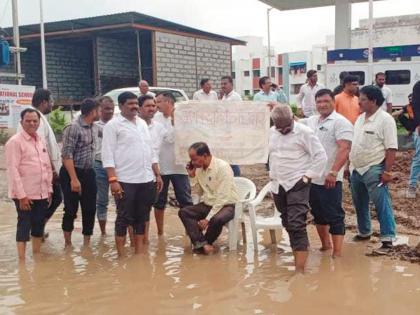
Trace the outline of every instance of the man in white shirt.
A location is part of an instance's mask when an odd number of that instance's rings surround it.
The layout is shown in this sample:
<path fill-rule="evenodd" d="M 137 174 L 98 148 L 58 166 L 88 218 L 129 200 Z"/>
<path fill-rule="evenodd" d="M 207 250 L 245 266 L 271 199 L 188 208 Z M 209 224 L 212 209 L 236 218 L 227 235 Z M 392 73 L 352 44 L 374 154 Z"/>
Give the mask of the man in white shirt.
<path fill-rule="evenodd" d="M 53 100 L 50 91 L 42 88 L 35 89 L 32 99 L 32 108 L 36 109 L 40 114 L 40 124 L 37 130 L 37 134 L 45 141 L 50 158 L 53 172 L 53 192 L 51 202 L 45 215 L 45 225 L 51 217 L 62 202 L 62 193 L 58 175 L 62 166 L 61 157 L 61 151 L 59 147 L 54 133 L 48 121 L 47 117 L 43 116 L 51 112 L 53 105 Z M 23 129 L 20 123 L 16 131 L 19 132 Z M 44 233 L 44 237 L 48 237 L 48 233 Z"/>
<path fill-rule="evenodd" d="M 396 123 L 392 116 L 380 108 L 384 100 L 381 90 L 374 86 L 365 86 L 360 91 L 360 97 L 359 101 L 362 113 L 357 120 L 354 127 L 354 137 L 350 154 L 351 184 L 353 203 L 356 210 L 359 234 L 354 237 L 354 241 L 369 240 L 372 233 L 369 200 L 375 205 L 380 226 L 380 237 L 382 245 L 378 252 L 389 251 L 396 236 L 396 226 L 388 185 L 392 180 L 392 169 L 398 147 Z"/>
<path fill-rule="evenodd" d="M 233 78 L 230 76 L 223 76 L 221 79 L 221 90 L 223 94 L 222 100 L 227 101 L 242 101 L 242 98 L 238 93 L 234 91 L 233 86 Z"/>
<path fill-rule="evenodd" d="M 166 138 L 163 139 L 159 157 L 159 164 L 163 182 L 163 187 L 157 201 L 154 206 L 155 210 L 154 212 L 159 236 L 164 234 L 164 210 L 165 210 L 168 197 L 169 184 L 172 183 L 176 199 L 181 209 L 182 208 L 192 204 L 191 189 L 188 176 L 184 166 L 175 162 L 175 149 L 174 120 L 175 100 L 172 94 L 167 92 L 162 92 L 156 98 L 156 103 L 160 112 L 155 115 L 154 120 L 160 123 L 164 126 L 166 133 Z"/>
<path fill-rule="evenodd" d="M 381 109 L 391 114 L 392 114 L 392 93 L 391 89 L 386 86 L 385 85 L 386 80 L 386 76 L 384 72 L 380 72 L 375 75 L 375 80 L 376 86 L 380 89 L 381 89 L 384 99 L 384 101 L 381 105 Z"/>
<path fill-rule="evenodd" d="M 102 164 L 102 157 L 101 157 L 103 133 L 103 128 L 107 122 L 109 122 L 113 117 L 115 106 L 113 100 L 108 96 L 99 97 L 100 111 L 100 119 L 94 123 L 97 127 L 98 136 L 94 138 L 96 142 L 95 151 L 96 149 L 94 167 L 96 178 L 97 189 L 96 206 L 96 213 L 102 236 L 106 235 L 106 229 L 107 215 L 109 200 L 109 186 L 107 173 Z"/>
<path fill-rule="evenodd" d="M 301 86 L 299 93 L 296 99 L 297 101 L 298 112 L 299 116 L 304 117 L 309 117 L 316 114 L 315 94 L 321 89 L 325 88 L 323 85 L 318 83 L 317 70 L 309 70 L 307 73 L 307 83 Z"/>
<path fill-rule="evenodd" d="M 139 83 L 140 96 L 147 95 L 149 95 L 153 97 L 157 96 L 152 92 L 149 90 L 149 85 L 147 81 L 145 80 L 140 80 Z"/>
<path fill-rule="evenodd" d="M 129 92 L 122 92 L 117 99 L 122 113 L 115 117 L 105 125 L 103 130 L 102 153 L 103 166 L 107 170 L 108 180 L 117 205 L 117 215 L 115 223 L 115 238 L 118 255 L 123 257 L 125 240 L 128 226 L 132 225 L 135 236 L 135 254 L 143 252 L 144 245 L 145 219 L 155 199 L 156 191 L 161 191 L 162 181 L 157 163 L 158 159 L 152 146 L 152 140 L 146 123 L 138 117 L 138 100 L 136 94 Z"/>
<path fill-rule="evenodd" d="M 300 123 L 294 121 L 291 107 L 285 104 L 280 104 L 272 110 L 271 116 L 274 126 L 270 129 L 269 150 L 270 178 L 272 182 L 272 191 L 276 208 L 280 211 L 283 225 L 289 234 L 290 243 L 295 259 L 296 272 L 303 272 L 308 254 L 309 243 L 306 228 L 306 223 L 311 181 L 323 175 L 327 160 L 327 155 L 319 140 L 311 129 Z"/>
<path fill-rule="evenodd" d="M 149 95 L 145 95 L 138 98 L 139 106 L 139 117 L 143 119 L 147 123 L 151 137 L 152 141 L 152 145 L 156 155 L 159 157 L 163 141 L 167 139 L 167 133 L 165 128 L 162 124 L 157 121 L 153 119 L 157 111 L 157 107 L 156 103 L 155 98 Z M 147 244 L 149 241 L 149 232 L 150 214 L 150 210 L 147 214 L 145 221 L 145 233 L 144 242 Z M 130 238 L 132 239 L 132 234 L 130 234 Z M 132 232 L 131 228 L 129 231 Z M 134 244 L 134 242 L 131 243 Z"/>
<path fill-rule="evenodd" d="M 218 100 L 218 96 L 216 92 L 217 91 L 212 90 L 212 87 L 211 80 L 207 78 L 203 79 L 202 79 L 200 83 L 201 89 L 197 91 L 193 94 L 193 100 L 204 101 L 209 101 Z"/>
<path fill-rule="evenodd" d="M 318 114 L 298 121 L 303 123 L 313 130 L 323 146 L 327 154 L 327 164 L 322 176 L 313 180 L 310 192 L 310 205 L 316 226 L 322 244 L 321 251 L 333 249 L 332 257 L 341 257 L 342 249 L 345 231 L 345 214 L 342 204 L 342 187 L 344 168 L 348 160 L 353 134 L 353 126 L 345 117 L 334 111 L 334 95 L 332 91 L 327 89 L 320 89 L 315 96 Z"/>
<path fill-rule="evenodd" d="M 233 80 L 231 76 L 225 76 L 221 78 L 221 89 L 223 94 L 222 101 L 242 101 L 242 97 L 236 92 L 233 89 Z M 241 173 L 239 165 L 231 165 L 231 167 L 233 171 L 235 177 L 239 177 Z"/>

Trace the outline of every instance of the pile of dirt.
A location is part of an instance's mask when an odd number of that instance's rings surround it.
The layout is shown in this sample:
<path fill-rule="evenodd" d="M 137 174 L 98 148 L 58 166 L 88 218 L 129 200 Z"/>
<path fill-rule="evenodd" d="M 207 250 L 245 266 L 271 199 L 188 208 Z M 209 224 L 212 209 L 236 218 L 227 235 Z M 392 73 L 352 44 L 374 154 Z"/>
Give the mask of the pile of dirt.
<path fill-rule="evenodd" d="M 392 248 L 389 252 L 385 254 L 381 253 L 378 253 L 374 251 L 371 253 L 366 255 L 371 256 L 381 256 L 385 255 L 391 257 L 391 258 L 400 259 L 404 261 L 407 261 L 411 263 L 416 263 L 420 264 L 420 243 L 418 243 L 417 246 L 413 247 L 403 244 L 405 245 L 397 245 Z"/>
<path fill-rule="evenodd" d="M 393 182 L 389 184 L 395 216 L 398 224 L 398 232 L 401 233 L 420 236 L 420 202 L 419 193 L 417 199 L 406 199 L 405 192 L 407 187 L 413 151 L 397 152 L 396 159 L 393 170 L 394 175 Z M 268 172 L 264 164 L 256 164 L 258 165 L 241 166 L 242 176 L 249 178 L 256 184 L 258 192 L 269 182 Z M 349 227 L 355 227 L 355 212 L 351 196 L 349 185 L 346 180 L 343 184 L 343 206 L 347 214 L 346 223 Z M 372 210 L 372 218 L 376 219 L 376 213 Z"/>

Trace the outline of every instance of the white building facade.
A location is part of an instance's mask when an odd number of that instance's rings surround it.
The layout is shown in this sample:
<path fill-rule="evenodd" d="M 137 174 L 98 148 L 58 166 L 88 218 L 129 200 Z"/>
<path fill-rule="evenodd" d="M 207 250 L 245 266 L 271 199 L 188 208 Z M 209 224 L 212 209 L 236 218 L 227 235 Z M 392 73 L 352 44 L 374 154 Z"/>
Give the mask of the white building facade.
<path fill-rule="evenodd" d="M 281 53 L 273 48 L 271 52 L 271 78 L 273 82 L 281 86 L 288 97 L 291 104 L 296 103 L 296 97 L 302 84 L 306 83 L 306 72 L 311 69 L 317 70 L 320 83 L 326 84 L 327 50 L 334 50 L 334 36 L 326 36 L 326 44 L 313 46 L 311 51 L 304 51 Z M 232 69 L 235 82 L 235 87 L 238 93 L 247 98 L 251 98 L 254 93 L 259 90 L 258 81 L 260 77 L 268 75 L 268 48 L 264 46 L 262 37 L 249 36 L 238 39 L 248 42 L 247 46 L 236 46 L 233 52 L 233 64 Z M 373 46 L 377 47 L 420 44 L 420 14 L 374 19 L 374 27 Z M 359 20 L 359 26 L 351 31 L 351 45 L 352 49 L 368 47 L 368 19 Z M 420 57 L 413 57 L 410 61 L 417 61 Z"/>

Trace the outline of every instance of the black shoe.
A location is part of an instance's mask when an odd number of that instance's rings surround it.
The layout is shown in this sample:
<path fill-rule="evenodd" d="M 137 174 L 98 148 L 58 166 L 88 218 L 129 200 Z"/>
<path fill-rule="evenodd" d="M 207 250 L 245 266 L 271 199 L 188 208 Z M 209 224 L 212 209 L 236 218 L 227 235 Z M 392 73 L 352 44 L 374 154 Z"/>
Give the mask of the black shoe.
<path fill-rule="evenodd" d="M 355 235 L 352 240 L 355 242 L 367 241 L 370 240 L 371 236 L 370 235 L 368 236 Z"/>
<path fill-rule="evenodd" d="M 391 249 L 393 248 L 393 244 L 392 241 L 383 241 L 382 244 L 381 248 L 386 249 Z"/>
<path fill-rule="evenodd" d="M 381 255 L 385 255 L 389 253 L 392 250 L 393 246 L 392 242 L 390 241 L 383 241 L 381 247 L 373 251 L 375 253 Z"/>

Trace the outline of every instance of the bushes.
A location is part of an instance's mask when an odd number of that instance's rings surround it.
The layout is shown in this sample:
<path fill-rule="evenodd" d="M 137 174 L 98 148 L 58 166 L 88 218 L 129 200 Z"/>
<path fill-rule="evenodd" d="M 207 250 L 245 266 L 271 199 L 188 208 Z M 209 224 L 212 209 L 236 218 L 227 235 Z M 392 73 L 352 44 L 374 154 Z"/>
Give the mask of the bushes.
<path fill-rule="evenodd" d="M 294 115 L 296 116 L 297 114 L 297 105 L 295 104 L 290 104 L 290 106 Z"/>
<path fill-rule="evenodd" d="M 51 112 L 48 119 L 51 126 L 56 136 L 58 136 L 62 135 L 64 129 L 67 124 L 68 123 L 64 113 L 62 112 L 60 107 Z"/>
<path fill-rule="evenodd" d="M 6 144 L 6 143 L 10 137 L 9 133 L 7 129 L 0 129 L 0 144 L 2 145 Z"/>

